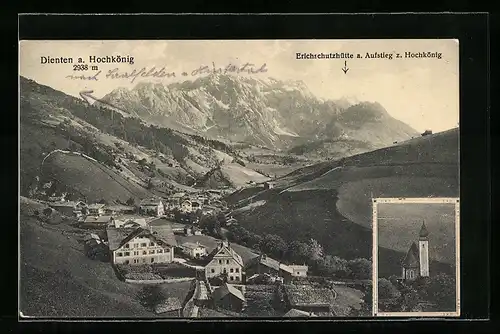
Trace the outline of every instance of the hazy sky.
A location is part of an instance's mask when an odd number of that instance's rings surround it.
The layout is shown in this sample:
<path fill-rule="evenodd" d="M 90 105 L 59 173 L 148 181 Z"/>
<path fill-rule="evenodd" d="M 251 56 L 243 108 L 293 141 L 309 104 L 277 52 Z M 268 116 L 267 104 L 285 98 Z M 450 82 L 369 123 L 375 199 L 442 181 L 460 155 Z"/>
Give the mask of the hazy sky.
<path fill-rule="evenodd" d="M 453 263 L 455 255 L 455 231 L 456 225 L 455 204 L 447 203 L 409 203 L 405 204 L 385 203 L 379 203 L 377 209 L 378 241 L 378 245 L 404 252 L 406 252 L 413 241 L 418 243 L 419 237 L 419 233 L 424 220 L 429 234 L 429 246 L 431 258 L 445 262 Z"/>
<path fill-rule="evenodd" d="M 116 67 L 121 72 L 130 72 L 134 69 L 165 68 L 167 72 L 176 72 L 176 78 L 162 79 L 143 78 L 144 81 L 155 81 L 166 83 L 195 78 L 189 75 L 185 77 L 179 75 L 184 71 L 189 74 L 201 65 L 224 67 L 231 64 L 240 66 L 248 62 L 258 67 L 265 63 L 268 72 L 253 75 L 264 77 L 271 77 L 282 80 L 302 80 L 317 97 L 328 98 L 353 97 L 362 101 L 379 101 L 392 116 L 407 123 L 419 131 L 431 129 L 435 132 L 457 127 L 459 115 L 459 76 L 458 41 L 454 40 L 285 40 L 221 41 L 211 40 L 207 41 L 22 41 L 20 48 L 20 74 L 41 83 L 75 96 L 83 89 L 93 89 L 95 97 L 101 97 L 118 87 L 132 88 L 141 78 L 132 83 L 130 79 L 106 79 L 106 73 Z M 73 71 L 73 64 L 41 64 L 41 57 L 73 57 L 75 64 L 79 56 L 89 65 L 88 56 L 114 56 L 133 56 L 135 64 L 96 64 L 102 72 L 96 81 L 66 79 L 67 75 L 94 75 L 95 71 Z M 332 53 L 338 52 L 359 53 L 365 58 L 366 53 L 402 53 L 403 59 L 347 59 L 348 74 L 342 71 L 344 59 L 326 59 L 296 60 L 296 52 L 304 53 L 315 52 Z M 403 58 L 406 51 L 411 52 L 442 52 L 442 59 Z"/>

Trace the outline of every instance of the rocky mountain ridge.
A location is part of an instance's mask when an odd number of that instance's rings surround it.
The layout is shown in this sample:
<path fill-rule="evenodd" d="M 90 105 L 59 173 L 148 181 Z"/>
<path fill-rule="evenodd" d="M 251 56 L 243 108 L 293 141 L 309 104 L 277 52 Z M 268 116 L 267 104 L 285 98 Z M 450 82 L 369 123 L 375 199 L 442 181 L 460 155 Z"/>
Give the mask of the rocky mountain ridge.
<path fill-rule="evenodd" d="M 192 81 L 168 84 L 141 82 L 132 89 L 118 88 L 103 97 L 103 101 L 134 113 L 145 119 L 167 127 L 182 126 L 214 138 L 222 138 L 235 142 L 245 142 L 256 145 L 261 145 L 274 149 L 290 149 L 298 145 L 321 141 L 349 139 L 368 143 L 375 148 L 380 148 L 401 140 L 409 139 L 419 134 L 408 125 L 395 119 L 378 102 L 360 102 L 352 98 L 345 98 L 338 100 L 325 100 L 315 97 L 303 81 L 282 81 L 271 78 L 264 79 L 231 75 L 212 74 Z"/>

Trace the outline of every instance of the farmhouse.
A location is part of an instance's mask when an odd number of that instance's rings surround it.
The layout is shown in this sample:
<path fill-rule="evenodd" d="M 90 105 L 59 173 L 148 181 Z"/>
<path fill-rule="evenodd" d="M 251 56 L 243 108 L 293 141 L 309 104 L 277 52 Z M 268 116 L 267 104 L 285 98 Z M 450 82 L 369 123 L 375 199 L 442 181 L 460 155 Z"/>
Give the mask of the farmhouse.
<path fill-rule="evenodd" d="M 222 286 L 216 289 L 212 294 L 212 299 L 216 307 L 222 308 L 228 310 L 235 312 L 239 312 L 245 307 L 246 301 L 244 296 L 242 292 L 238 289 L 232 285 L 227 283 Z"/>
<path fill-rule="evenodd" d="M 208 278 L 219 277 L 226 274 L 228 278 L 228 282 L 234 283 L 238 283 L 242 282 L 242 273 L 244 265 L 241 256 L 232 249 L 227 241 L 222 241 L 208 256 L 208 263 L 205 268 L 205 276 Z"/>
<path fill-rule="evenodd" d="M 207 251 L 206 247 L 198 243 L 194 243 L 186 242 L 181 245 L 181 247 L 183 251 L 183 253 L 194 259 L 197 259 L 207 255 Z"/>
<path fill-rule="evenodd" d="M 246 275 L 249 276 L 257 275 L 268 274 L 275 276 L 281 276 L 279 277 L 285 276 L 282 274 L 288 274 L 288 276 L 292 276 L 280 268 L 280 262 L 276 260 L 271 258 L 264 254 L 262 254 L 250 260 L 247 264 L 245 270 Z"/>
<path fill-rule="evenodd" d="M 140 206 L 140 211 L 145 214 L 148 215 L 156 216 L 158 217 L 163 215 L 164 213 L 164 207 L 163 202 L 159 199 L 152 198 L 150 199 L 146 199 L 141 201 Z"/>
<path fill-rule="evenodd" d="M 94 229 L 104 229 L 109 225 L 110 225 L 114 224 L 114 220 L 112 216 L 87 216 L 80 225 L 81 228 Z"/>
<path fill-rule="evenodd" d="M 332 290 L 325 288 L 316 288 L 309 285 L 278 285 L 278 291 L 277 295 L 279 299 L 279 302 L 283 303 L 287 310 L 295 309 L 316 314 L 317 315 L 331 315 L 331 306 L 334 300 L 335 296 Z"/>
<path fill-rule="evenodd" d="M 67 216 L 78 216 L 78 212 L 80 212 L 81 214 L 82 209 L 87 207 L 87 206 L 84 202 L 78 201 L 79 202 L 73 201 L 67 201 L 63 202 L 56 202 L 49 204 L 50 207 Z"/>
<path fill-rule="evenodd" d="M 90 215 L 96 216 L 100 216 L 105 214 L 105 209 L 104 211 L 105 204 L 97 203 L 93 204 L 89 204 L 87 208 L 89 216 Z"/>
<path fill-rule="evenodd" d="M 109 248 L 112 254 L 112 260 L 113 264 L 134 264 L 157 263 L 169 263 L 173 261 L 174 257 L 174 248 L 177 244 L 173 233 L 171 227 L 167 226 L 150 226 L 149 229 L 141 227 L 131 230 L 117 229 L 112 227 L 107 229 L 108 240 Z"/>

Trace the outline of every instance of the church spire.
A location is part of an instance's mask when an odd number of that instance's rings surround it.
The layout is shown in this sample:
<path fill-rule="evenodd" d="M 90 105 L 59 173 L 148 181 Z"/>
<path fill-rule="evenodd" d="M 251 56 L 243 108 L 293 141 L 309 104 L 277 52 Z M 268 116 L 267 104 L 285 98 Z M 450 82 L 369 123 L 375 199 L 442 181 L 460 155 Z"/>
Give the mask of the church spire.
<path fill-rule="evenodd" d="M 424 239 L 428 237 L 429 233 L 426 227 L 425 222 L 426 221 L 422 221 L 422 224 L 419 234 L 420 239 Z"/>

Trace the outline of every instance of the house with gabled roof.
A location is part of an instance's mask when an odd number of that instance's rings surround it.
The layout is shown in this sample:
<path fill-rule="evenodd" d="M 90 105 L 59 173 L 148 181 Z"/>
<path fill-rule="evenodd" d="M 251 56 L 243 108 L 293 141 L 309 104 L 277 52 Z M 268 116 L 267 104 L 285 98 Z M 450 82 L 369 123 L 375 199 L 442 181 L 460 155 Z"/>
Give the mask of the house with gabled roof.
<path fill-rule="evenodd" d="M 192 258 L 197 259 L 207 255 L 207 248 L 199 243 L 186 242 L 181 245 L 182 250 L 185 254 Z"/>
<path fill-rule="evenodd" d="M 88 205 L 87 209 L 89 215 L 97 216 L 104 215 L 105 213 L 105 208 L 104 210 L 105 204 L 99 203 L 95 203 L 93 204 Z"/>
<path fill-rule="evenodd" d="M 336 297 L 335 292 L 327 288 L 319 288 L 308 285 L 288 285 L 287 284 L 278 286 L 278 292 L 277 296 L 284 305 L 286 310 L 297 309 L 306 312 L 310 312 L 319 315 L 330 315 L 332 312 L 332 305 Z"/>
<path fill-rule="evenodd" d="M 280 268 L 280 262 L 270 257 L 265 254 L 261 254 L 253 258 L 248 261 L 245 268 L 245 273 L 249 276 L 257 275 L 268 274 L 276 276 L 281 276 L 282 271 Z"/>
<path fill-rule="evenodd" d="M 87 206 L 84 202 L 80 201 L 64 201 L 60 202 L 54 202 L 49 204 L 50 207 L 67 216 L 75 216 L 79 212 L 80 212 L 80 214 L 82 209 L 87 207 Z"/>
<path fill-rule="evenodd" d="M 151 226 L 148 228 L 141 227 L 134 229 L 118 229 L 113 227 L 107 228 L 108 242 L 109 248 L 112 255 L 112 260 L 114 264 L 132 264 L 171 263 L 174 259 L 174 249 L 177 245 L 177 243 L 171 227 L 167 225 L 165 226 Z"/>
<path fill-rule="evenodd" d="M 80 224 L 81 229 L 82 228 L 93 229 L 103 229 L 107 227 L 109 225 L 114 225 L 114 218 L 111 216 L 86 216 Z"/>
<path fill-rule="evenodd" d="M 232 283 L 242 283 L 244 263 L 240 255 L 230 247 L 229 241 L 222 241 L 207 257 L 207 261 L 208 263 L 205 268 L 205 278 L 211 278 L 223 276 L 227 276 L 227 282 Z"/>
<path fill-rule="evenodd" d="M 227 283 L 213 291 L 211 297 L 216 307 L 228 310 L 235 312 L 240 312 L 244 308 L 246 304 L 246 300 L 243 293 L 237 288 L 230 284 Z"/>

